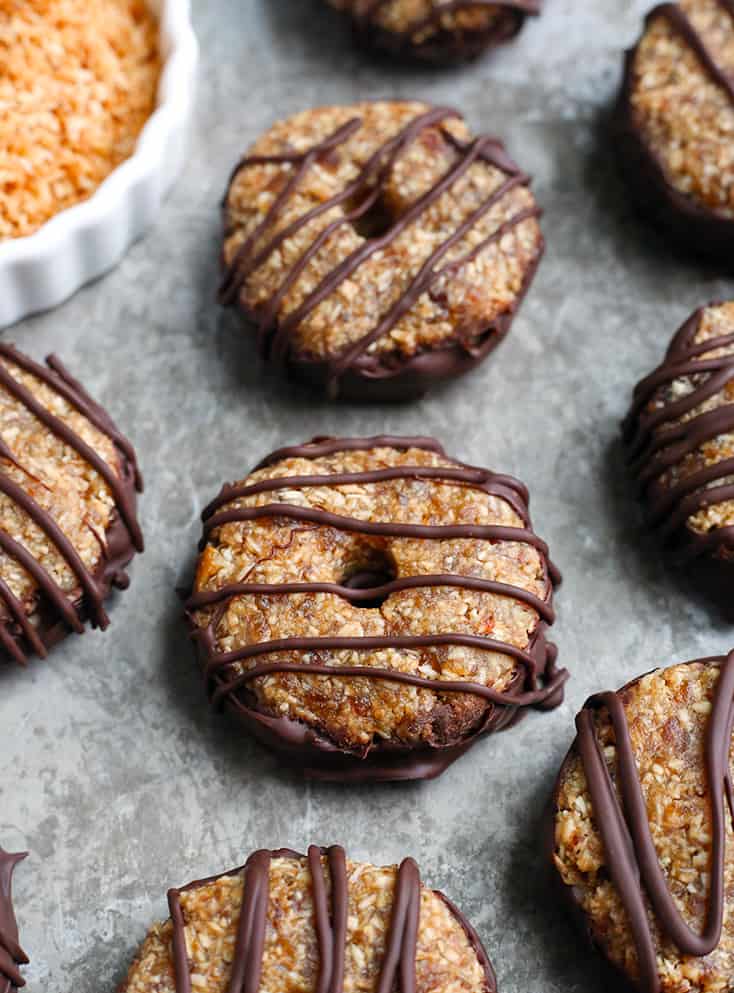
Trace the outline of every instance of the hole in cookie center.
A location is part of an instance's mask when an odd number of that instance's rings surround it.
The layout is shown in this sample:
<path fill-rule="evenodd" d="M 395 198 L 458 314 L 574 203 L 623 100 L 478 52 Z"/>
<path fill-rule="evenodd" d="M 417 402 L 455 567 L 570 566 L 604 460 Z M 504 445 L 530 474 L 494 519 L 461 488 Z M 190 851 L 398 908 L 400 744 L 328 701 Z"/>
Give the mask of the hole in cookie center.
<path fill-rule="evenodd" d="M 393 582 L 397 577 L 397 569 L 393 560 L 388 554 L 372 557 L 368 562 L 361 563 L 349 570 L 342 580 L 342 585 L 353 590 L 374 590 Z M 359 608 L 379 608 L 387 598 L 387 594 L 367 597 L 353 601 L 352 605 Z"/>
<path fill-rule="evenodd" d="M 357 234 L 366 239 L 378 238 L 390 230 L 394 222 L 394 218 L 382 198 L 378 197 L 376 201 L 360 216 L 351 222 L 353 228 Z M 351 213 L 359 207 L 364 198 L 346 204 L 347 211 Z"/>

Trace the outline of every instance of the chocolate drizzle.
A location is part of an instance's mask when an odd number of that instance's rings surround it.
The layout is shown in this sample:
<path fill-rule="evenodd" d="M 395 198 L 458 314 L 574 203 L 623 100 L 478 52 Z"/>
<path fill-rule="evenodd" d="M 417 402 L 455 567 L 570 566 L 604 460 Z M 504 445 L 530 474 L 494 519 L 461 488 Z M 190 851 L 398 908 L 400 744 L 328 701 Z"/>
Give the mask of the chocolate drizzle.
<path fill-rule="evenodd" d="M 541 215 L 538 207 L 523 208 L 460 258 L 440 266 L 444 257 L 512 188 L 529 184 L 529 178 L 511 161 L 499 139 L 483 135 L 464 145 L 441 127 L 445 120 L 462 118 L 458 112 L 448 107 L 433 107 L 420 114 L 375 151 L 352 182 L 275 234 L 257 251 L 257 246 L 276 226 L 282 211 L 311 168 L 348 141 L 362 126 L 361 118 L 353 118 L 307 152 L 244 157 L 231 175 L 230 186 L 244 169 L 269 164 L 291 165 L 293 172 L 263 218 L 238 249 L 225 271 L 218 298 L 224 306 L 239 302 L 257 328 L 257 343 L 263 356 L 310 367 L 311 375 L 322 365 L 327 387 L 332 397 L 354 375 L 372 380 L 393 378 L 421 359 L 420 376 L 439 373 L 445 364 L 447 373 L 460 359 L 449 350 L 458 348 L 464 355 L 479 361 L 506 332 L 510 322 L 499 317 L 492 328 L 477 329 L 471 341 L 455 340 L 420 355 L 399 358 L 367 354 L 371 345 L 391 332 L 424 293 L 430 292 L 436 281 L 459 270 L 521 222 Z M 301 323 L 369 258 L 390 245 L 464 175 L 476 161 L 488 162 L 507 176 L 500 186 L 430 254 L 396 301 L 361 338 L 321 363 L 294 352 L 291 338 Z M 395 164 L 401 153 L 427 129 L 437 128 L 456 154 L 456 162 L 381 235 L 367 239 L 306 295 L 299 305 L 282 318 L 278 315 L 285 298 L 330 236 L 346 225 L 354 224 L 380 202 Z M 242 292 L 249 277 L 286 241 L 323 213 L 348 203 L 357 205 L 324 227 L 288 271 L 278 289 L 268 301 L 251 313 L 244 302 Z"/>
<path fill-rule="evenodd" d="M 19 934 L 12 901 L 12 875 L 17 864 L 27 857 L 27 853 L 13 854 L 6 852 L 0 846 L 0 993 L 13 993 L 26 984 L 19 970 L 19 966 L 27 964 L 29 960 L 19 944 Z"/>
<path fill-rule="evenodd" d="M 110 489 L 116 508 L 104 542 L 99 538 L 102 551 L 100 564 L 93 570 L 88 569 L 52 515 L 2 469 L 2 463 L 7 462 L 29 475 L 7 442 L 0 437 L 0 491 L 14 502 L 49 539 L 78 581 L 82 597 L 75 603 L 45 568 L 11 535 L 0 529 L 0 549 L 11 557 L 31 576 L 56 619 L 36 626 L 29 617 L 27 605 L 14 595 L 6 582 L 0 579 L 0 598 L 8 614 L 0 624 L 0 641 L 6 652 L 20 664 L 26 664 L 29 650 L 45 658 L 48 646 L 68 629 L 82 633 L 87 615 L 94 627 L 107 628 L 108 620 L 103 604 L 112 584 L 123 588 L 128 582 L 124 569 L 134 550 L 143 551 L 143 541 L 135 510 L 135 492 L 142 489 L 142 482 L 132 446 L 118 431 L 107 414 L 69 373 L 55 356 L 49 356 L 46 369 L 8 345 L 0 346 L 0 386 L 64 443 L 70 447 L 98 473 Z M 120 476 L 66 423 L 40 402 L 26 386 L 13 376 L 6 362 L 33 375 L 66 401 L 111 440 L 119 456 Z"/>
<path fill-rule="evenodd" d="M 381 679 L 443 693 L 470 693 L 487 702 L 488 714 L 501 707 L 514 715 L 519 708 L 556 706 L 561 702 L 568 673 L 555 667 L 555 647 L 545 642 L 544 628 L 553 622 L 552 588 L 561 578 L 549 560 L 547 545 L 530 529 L 525 486 L 510 477 L 457 463 L 450 467 L 402 466 L 359 473 L 336 473 L 273 478 L 237 487 L 226 486 L 203 513 L 205 537 L 225 523 L 277 517 L 383 537 L 418 537 L 426 540 L 456 538 L 523 542 L 538 551 L 547 569 L 548 583 L 546 600 L 512 585 L 453 574 L 402 577 L 378 587 L 352 588 L 332 583 L 298 583 L 264 584 L 243 582 L 193 594 L 185 607 L 202 657 L 211 701 L 216 706 L 227 703 L 236 711 L 248 708 L 241 695 L 257 678 L 277 672 L 347 678 Z M 448 632 L 417 636 L 289 638 L 252 644 L 224 654 L 217 649 L 217 627 L 232 598 L 247 595 L 287 596 L 298 593 L 332 593 L 354 603 L 381 599 L 399 591 L 441 586 L 470 589 L 514 598 L 536 610 L 541 620 L 526 650 L 488 637 Z M 235 499 L 269 491 L 372 482 L 383 479 L 435 479 L 478 488 L 509 503 L 524 523 L 524 527 L 469 525 L 415 525 L 354 519 L 315 509 L 280 503 L 220 510 Z M 312 662 L 294 663 L 276 659 L 259 661 L 239 674 L 232 666 L 282 652 L 333 650 L 409 649 L 458 645 L 506 654 L 516 661 L 522 674 L 505 693 L 474 682 L 434 679 L 374 666 L 332 666 Z M 446 456 L 434 439 L 385 437 L 358 439 L 316 439 L 310 444 L 281 450 L 260 464 L 268 466 L 284 458 L 314 458 L 339 452 L 391 447 L 405 450 L 415 447 Z M 195 611 L 215 605 L 209 626 L 199 628 L 191 616 Z"/>
<path fill-rule="evenodd" d="M 734 483 L 723 481 L 734 475 L 734 459 L 726 459 L 699 470 L 673 483 L 660 481 L 662 477 L 705 442 L 734 430 L 734 404 L 725 404 L 668 427 L 664 423 L 685 417 L 724 388 L 734 379 L 734 351 L 707 360 L 700 356 L 720 349 L 734 347 L 734 333 L 695 343 L 707 307 L 696 311 L 678 331 L 661 366 L 637 385 L 631 410 L 624 424 L 624 437 L 628 447 L 630 467 L 646 499 L 650 524 L 671 547 L 677 557 L 686 560 L 713 550 L 734 548 L 734 527 L 717 527 L 705 533 L 694 531 L 687 523 L 691 516 L 712 505 L 734 499 Z M 660 389 L 682 378 L 691 380 L 692 388 L 684 397 L 651 410 L 647 409 Z"/>
<path fill-rule="evenodd" d="M 288 849 L 255 851 L 243 867 L 225 875 L 244 874 L 243 898 L 240 910 L 234 958 L 227 993 L 258 993 L 262 971 L 269 896 L 269 877 L 271 861 L 278 858 L 306 859 L 311 873 L 314 921 L 319 957 L 316 993 L 343 993 L 349 900 L 345 851 L 339 846 L 324 848 L 311 846 L 306 857 Z M 421 882 L 418 867 L 413 859 L 407 858 L 400 865 L 396 877 L 392 910 L 377 993 L 416 993 L 416 958 L 421 896 Z M 185 921 L 181 905 L 181 893 L 215 881 L 219 876 L 190 884 L 182 890 L 172 889 L 168 895 L 173 930 L 172 945 L 176 993 L 192 993 L 190 969 L 186 948 Z M 438 893 L 464 929 L 485 972 L 488 990 L 495 990 L 494 974 L 476 933 L 455 907 Z M 328 869 L 330 886 L 327 890 L 323 859 Z"/>
<path fill-rule="evenodd" d="M 711 807 L 712 842 L 709 874 L 710 886 L 705 927 L 701 934 L 695 933 L 683 918 L 671 894 L 652 839 L 623 702 L 618 693 L 604 693 L 591 697 L 577 718 L 577 747 L 583 766 L 594 811 L 594 820 L 603 841 L 606 867 L 625 907 L 637 953 L 642 989 L 647 993 L 660 993 L 655 936 L 648 914 L 648 900 L 662 934 L 671 940 L 683 955 L 702 957 L 711 953 L 719 944 L 724 914 L 725 891 L 724 880 L 726 830 L 726 801 L 732 818 L 732 785 L 729 764 L 729 756 L 734 718 L 734 655 L 733 651 L 727 657 L 701 660 L 706 663 L 720 665 L 720 672 L 706 734 L 705 751 L 707 793 Z M 595 728 L 594 713 L 602 709 L 607 711 L 613 729 L 617 756 L 617 780 L 620 794 L 618 798 Z"/>

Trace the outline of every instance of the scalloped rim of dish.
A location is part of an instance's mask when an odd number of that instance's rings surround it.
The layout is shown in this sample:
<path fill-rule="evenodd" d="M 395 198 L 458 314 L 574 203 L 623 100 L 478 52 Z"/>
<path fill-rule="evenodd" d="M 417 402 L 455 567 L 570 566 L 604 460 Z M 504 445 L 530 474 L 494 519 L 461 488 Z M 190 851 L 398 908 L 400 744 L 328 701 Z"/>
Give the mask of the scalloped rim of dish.
<path fill-rule="evenodd" d="M 158 85 L 156 107 L 139 134 L 133 154 L 117 166 L 104 180 L 90 198 L 61 211 L 30 235 L 0 242 L 0 283 L 13 280 L 13 269 L 31 267 L 31 271 L 17 274 L 27 286 L 16 293 L 21 298 L 5 312 L 0 301 L 0 329 L 31 314 L 57 306 L 87 283 L 113 268 L 154 220 L 162 199 L 175 182 L 183 163 L 183 146 L 192 108 L 199 48 L 191 21 L 189 0 L 161 0 L 160 4 L 150 3 L 159 21 L 159 38 L 164 61 Z M 121 215 L 128 217 L 128 229 L 121 237 L 115 230 L 108 239 L 108 250 L 98 258 L 85 253 L 84 240 L 103 237 L 108 224 L 121 220 Z M 62 256 L 75 257 L 77 272 L 62 285 L 51 286 L 55 279 L 49 268 Z M 33 279 L 49 281 L 46 287 L 39 286 L 34 299 Z M 152 197 L 152 205 L 141 210 L 141 202 Z"/>

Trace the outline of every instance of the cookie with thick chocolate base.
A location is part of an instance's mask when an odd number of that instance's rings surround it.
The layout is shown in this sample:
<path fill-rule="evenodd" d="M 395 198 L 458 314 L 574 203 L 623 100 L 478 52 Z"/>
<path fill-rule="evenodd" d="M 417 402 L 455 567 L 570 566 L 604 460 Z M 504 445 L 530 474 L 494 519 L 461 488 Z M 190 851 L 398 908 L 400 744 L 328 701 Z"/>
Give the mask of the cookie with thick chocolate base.
<path fill-rule="evenodd" d="M 252 733 L 307 775 L 342 780 L 422 779 L 438 775 L 482 735 L 506 726 L 530 707 L 546 708 L 560 702 L 567 673 L 555 669 L 555 648 L 546 642 L 546 628 L 553 620 L 553 587 L 558 578 L 544 543 L 531 529 L 526 488 L 517 480 L 456 462 L 431 438 L 386 437 L 323 439 L 273 453 L 242 481 L 225 487 L 204 512 L 204 532 L 193 591 L 186 610 L 213 704 L 235 713 Z"/>
<path fill-rule="evenodd" d="M 26 858 L 27 853 L 11 854 L 0 848 L 0 993 L 14 993 L 26 983 L 20 971 L 21 966 L 28 964 L 29 960 L 19 944 L 19 933 L 12 900 L 12 878 L 15 868 L 19 862 Z"/>
<path fill-rule="evenodd" d="M 734 562 L 734 302 L 710 304 L 695 311 L 675 335 L 661 365 L 636 386 L 632 408 L 623 427 L 631 471 L 638 484 L 650 524 L 674 560 L 686 563 L 699 556 Z"/>
<path fill-rule="evenodd" d="M 734 651 L 727 656 L 683 663 L 642 676 L 616 693 L 602 693 L 589 699 L 576 720 L 577 737 L 561 769 L 553 802 L 553 860 L 564 894 L 588 936 L 619 972 L 628 986 L 643 993 L 730 993 L 734 988 L 731 963 L 734 955 L 734 840 L 731 771 L 734 712 Z"/>
<path fill-rule="evenodd" d="M 380 867 L 348 860 L 342 847 L 323 849 L 312 846 L 305 856 L 288 849 L 255 851 L 241 868 L 169 891 L 170 919 L 151 928 L 119 993 L 222 993 L 226 989 L 254 993 L 283 993 L 285 976 L 288 989 L 332 993 L 349 989 L 387 993 L 399 987 L 404 993 L 496 993 L 496 983 L 491 964 L 474 929 L 456 907 L 440 893 L 424 887 L 415 860 L 407 858 L 398 866 Z"/>
<path fill-rule="evenodd" d="M 512 39 L 520 32 L 527 17 L 540 15 L 542 0 L 328 0 L 330 5 L 351 15 L 356 37 L 360 44 L 400 57 L 446 63 L 453 63 L 476 58 L 483 53 Z"/>
<path fill-rule="evenodd" d="M 734 148 L 731 137 L 734 127 L 734 0 L 682 0 L 656 6 L 648 16 L 644 33 L 636 47 L 627 53 L 624 79 L 614 117 L 613 132 L 615 148 L 628 186 L 640 209 L 687 251 L 713 257 L 731 268 L 734 249 Z"/>
<path fill-rule="evenodd" d="M 374 102 L 309 110 L 274 125 L 249 151 L 233 172 L 224 201 L 223 278 L 218 295 L 222 304 L 236 306 L 254 332 L 261 355 L 282 365 L 292 376 L 342 398 L 360 400 L 405 400 L 425 392 L 432 384 L 457 376 L 478 364 L 504 337 L 535 273 L 543 248 L 538 209 L 526 176 L 507 154 L 500 140 L 484 135 L 473 137 L 457 110 L 414 102 Z"/>
<path fill-rule="evenodd" d="M 106 628 L 109 622 L 104 603 L 114 587 L 123 589 L 129 584 L 125 568 L 136 551 L 142 551 L 143 541 L 136 515 L 136 492 L 143 487 L 133 449 L 103 410 L 53 355 L 44 367 L 8 345 L 0 345 L 0 654 L 23 665 L 31 655 L 46 656 L 48 648 L 71 631 L 82 633 L 87 619 L 95 627 Z"/>

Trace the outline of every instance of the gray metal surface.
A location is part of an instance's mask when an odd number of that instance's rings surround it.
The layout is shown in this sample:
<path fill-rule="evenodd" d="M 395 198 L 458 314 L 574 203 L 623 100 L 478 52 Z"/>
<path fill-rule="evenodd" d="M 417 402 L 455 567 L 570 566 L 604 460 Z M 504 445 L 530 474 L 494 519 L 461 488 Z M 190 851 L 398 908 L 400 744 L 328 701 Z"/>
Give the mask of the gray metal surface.
<path fill-rule="evenodd" d="M 428 881 L 444 889 L 465 909 L 486 942 L 504 993 L 590 993 L 598 988 L 598 969 L 541 884 L 540 815 L 573 727 L 573 716 L 589 692 L 612 687 L 651 667 L 730 648 L 732 629 L 708 603 L 664 570 L 638 533 L 636 515 L 614 446 L 633 383 L 657 362 L 672 332 L 695 305 L 732 289 L 713 272 L 675 259 L 634 218 L 597 135 L 618 78 L 622 48 L 637 34 L 645 0 L 547 0 L 546 14 L 497 56 L 454 71 L 414 70 L 370 60 L 350 47 L 348 35 L 317 0 L 199 0 L 195 16 L 202 54 L 198 119 L 187 169 L 157 224 L 117 270 L 51 314 L 23 323 L 3 335 L 37 358 L 55 349 L 135 441 L 147 479 L 141 512 L 148 549 L 133 565 L 131 589 L 114 603 L 110 631 L 69 637 L 46 662 L 0 673 L 0 839 L 6 848 L 31 850 L 31 858 L 17 871 L 17 906 L 24 944 L 34 959 L 27 974 L 31 993 L 97 993 L 115 989 L 150 921 L 165 914 L 165 888 L 237 864 L 256 846 L 344 843 L 353 856 L 384 863 L 414 853 Z M 317 433 L 375 433 L 434 433 L 460 458 L 519 475 L 531 488 L 534 522 L 565 574 L 555 634 L 562 662 L 573 672 L 564 707 L 480 744 L 434 784 L 366 788 L 308 785 L 293 779 L 231 724 L 210 714 L 182 624 L 175 587 L 191 574 L 200 509 L 224 480 L 239 477 L 266 451 Z M 218 201 L 233 160 L 270 121 L 311 104 L 413 95 L 460 105 L 475 128 L 498 132 L 534 178 L 549 248 L 538 277 L 506 343 L 476 372 L 407 408 L 335 408 L 284 385 L 260 367 L 235 321 L 212 302 L 217 275 Z"/>

